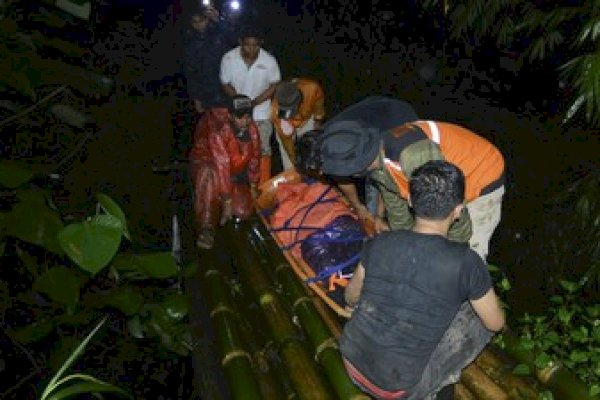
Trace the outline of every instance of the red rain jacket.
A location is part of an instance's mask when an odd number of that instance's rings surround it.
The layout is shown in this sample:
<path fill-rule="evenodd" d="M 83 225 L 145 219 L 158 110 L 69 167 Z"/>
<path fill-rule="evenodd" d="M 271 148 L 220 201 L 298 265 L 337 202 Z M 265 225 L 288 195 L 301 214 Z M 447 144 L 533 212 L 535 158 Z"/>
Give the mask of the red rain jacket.
<path fill-rule="evenodd" d="M 249 183 L 257 183 L 259 178 L 260 140 L 257 126 L 253 121 L 248 128 L 250 139 L 247 143 L 236 138 L 228 110 L 224 108 L 214 108 L 207 111 L 198 124 L 195 131 L 193 141 L 193 147 L 190 153 L 190 158 L 193 169 L 194 164 L 203 161 L 212 162 L 216 168 L 218 176 L 218 194 L 221 198 L 232 194 L 232 177 L 247 169 Z"/>

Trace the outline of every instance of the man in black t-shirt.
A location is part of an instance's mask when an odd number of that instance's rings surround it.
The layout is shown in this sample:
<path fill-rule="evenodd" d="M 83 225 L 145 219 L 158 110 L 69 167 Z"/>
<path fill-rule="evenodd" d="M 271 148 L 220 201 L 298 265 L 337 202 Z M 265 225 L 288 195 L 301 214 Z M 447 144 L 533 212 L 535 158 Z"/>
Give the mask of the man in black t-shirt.
<path fill-rule="evenodd" d="M 355 308 L 340 338 L 340 348 L 349 374 L 362 389 L 380 399 L 435 399 L 440 388 L 457 382 L 462 369 L 478 355 L 492 337 L 494 331 L 499 331 L 504 325 L 504 313 L 494 292 L 489 272 L 480 257 L 465 244 L 450 241 L 446 238 L 450 225 L 460 214 L 463 207 L 465 182 L 463 173 L 454 165 L 445 161 L 430 161 L 415 170 L 410 181 L 410 203 L 415 214 L 416 223 L 412 231 L 400 230 L 381 234 L 366 244 L 359 264 L 345 292 L 346 303 Z"/>

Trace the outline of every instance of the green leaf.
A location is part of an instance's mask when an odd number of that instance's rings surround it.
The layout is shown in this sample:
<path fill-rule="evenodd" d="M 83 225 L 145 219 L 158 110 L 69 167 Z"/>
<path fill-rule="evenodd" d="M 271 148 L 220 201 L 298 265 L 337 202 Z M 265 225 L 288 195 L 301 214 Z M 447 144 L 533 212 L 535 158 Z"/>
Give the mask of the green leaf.
<path fill-rule="evenodd" d="M 123 234 L 127 239 L 131 241 L 130 234 L 127 227 L 127 222 L 126 217 L 124 213 L 117 203 L 108 196 L 102 193 L 98 193 L 97 196 L 98 201 L 105 212 L 117 218 L 121 221 L 123 228 Z"/>
<path fill-rule="evenodd" d="M 76 360 L 83 352 L 85 348 L 91 339 L 95 334 L 102 326 L 108 317 L 104 317 L 80 344 L 73 352 L 61 367 L 57 373 L 53 377 L 44 390 L 41 397 L 41 400 L 45 400 L 60 384 L 59 380 L 66 371 Z"/>
<path fill-rule="evenodd" d="M 558 311 L 558 317 L 561 322 L 565 325 L 569 325 L 572 316 L 572 312 L 568 310 L 568 309 L 564 307 L 560 307 Z"/>
<path fill-rule="evenodd" d="M 9 330 L 9 334 L 13 339 L 22 344 L 28 344 L 33 343 L 40 340 L 44 338 L 54 331 L 54 324 L 52 320 L 43 318 L 45 319 L 38 320 L 26 326 L 13 329 Z"/>
<path fill-rule="evenodd" d="M 575 282 L 568 281 L 564 280 L 560 280 L 559 282 L 562 288 L 571 294 L 578 290 L 578 284 Z"/>
<path fill-rule="evenodd" d="M 487 267 L 489 272 L 491 273 L 500 271 L 500 268 L 498 266 L 490 264 L 488 264 Z"/>
<path fill-rule="evenodd" d="M 525 364 L 519 364 L 513 369 L 512 373 L 515 375 L 520 376 L 526 376 L 531 374 L 531 371 L 529 366 Z"/>
<path fill-rule="evenodd" d="M 65 123 L 80 129 L 84 128 L 86 124 L 90 119 L 90 117 L 68 105 L 60 104 L 55 104 L 50 107 L 50 112 L 54 114 L 60 120 Z"/>
<path fill-rule="evenodd" d="M 113 266 L 116 270 L 123 274 L 130 272 L 134 272 L 148 278 L 163 279 L 176 276 L 178 272 L 178 267 L 170 252 L 159 252 L 140 255 L 119 255 L 114 261 Z"/>
<path fill-rule="evenodd" d="M 589 393 L 592 397 L 597 395 L 600 394 L 600 385 L 598 384 L 593 384 L 590 388 L 590 389 Z"/>
<path fill-rule="evenodd" d="M 45 190 L 39 189 L 20 189 L 17 193 L 18 200 L 22 203 L 26 203 L 33 206 L 47 206 L 49 197 L 49 192 Z"/>
<path fill-rule="evenodd" d="M 143 339 L 145 336 L 145 331 L 144 326 L 139 315 L 136 315 L 128 320 L 127 322 L 127 326 L 128 330 L 132 336 L 138 339 Z"/>
<path fill-rule="evenodd" d="M 47 295 L 51 300 L 62 304 L 70 308 L 74 307 L 79 302 L 80 292 L 83 282 L 81 278 L 74 271 L 62 266 L 58 266 L 50 269 L 39 277 L 33 284 L 33 289 Z"/>
<path fill-rule="evenodd" d="M 128 286 L 120 286 L 109 291 L 94 295 L 93 299 L 95 303 L 94 306 L 101 307 L 109 306 L 119 310 L 128 316 L 136 314 L 142 307 L 144 303 L 144 298 L 138 289 Z"/>
<path fill-rule="evenodd" d="M 66 313 L 59 315 L 55 317 L 58 324 L 64 324 L 77 327 L 82 326 L 89 325 L 96 316 L 93 309 L 79 307 L 72 313 Z"/>
<path fill-rule="evenodd" d="M 170 295 L 162 302 L 161 307 L 163 311 L 163 318 L 172 322 L 180 322 L 188 315 L 189 311 L 189 301 L 188 297 L 183 294 L 179 293 L 175 293 Z"/>
<path fill-rule="evenodd" d="M 594 339 L 596 341 L 600 343 L 600 320 L 594 320 L 594 326 L 592 330 L 592 336 Z"/>
<path fill-rule="evenodd" d="M 171 323 L 165 320 L 163 315 L 162 315 L 156 311 L 148 323 L 148 326 L 154 334 L 160 338 L 163 346 L 176 353 L 182 356 L 186 356 L 189 352 L 189 348 L 185 345 L 185 341 L 182 339 L 186 336 L 188 325 L 185 323 Z"/>
<path fill-rule="evenodd" d="M 535 346 L 535 341 L 529 338 L 520 338 L 519 341 L 518 348 L 524 350 L 532 350 Z"/>
<path fill-rule="evenodd" d="M 576 363 L 583 363 L 588 361 L 589 359 L 588 353 L 582 351 L 574 350 L 570 353 L 569 358 L 570 360 Z"/>
<path fill-rule="evenodd" d="M 111 384 L 95 380 L 84 382 L 74 383 L 53 393 L 47 400 L 59 400 L 73 398 L 75 395 L 87 393 L 110 393 L 118 395 L 122 397 L 130 397 L 130 395 L 126 392 L 118 387 Z"/>
<path fill-rule="evenodd" d="M 586 342 L 588 340 L 589 336 L 589 331 L 586 326 L 581 326 L 577 329 L 573 329 L 570 333 L 571 338 L 577 342 L 582 343 Z"/>
<path fill-rule="evenodd" d="M 544 336 L 544 340 L 547 340 L 549 343 L 554 344 L 558 344 L 561 340 L 559 335 L 554 331 L 548 331 Z"/>
<path fill-rule="evenodd" d="M 26 242 L 41 246 L 46 249 L 56 254 L 64 254 L 57 240 L 57 235 L 63 228 L 63 224 L 57 213 L 45 205 L 27 201 L 17 204 L 5 217 L 3 223 L 6 227 L 6 235 L 16 237 Z"/>
<path fill-rule="evenodd" d="M 554 400 L 554 396 L 552 392 L 547 390 L 540 392 L 540 400 Z"/>
<path fill-rule="evenodd" d="M 27 182 L 32 179 L 34 175 L 32 171 L 16 163 L 11 163 L 6 161 L 0 162 L 0 186 L 12 189 L 16 188 Z"/>
<path fill-rule="evenodd" d="M 537 355 L 534 362 L 537 369 L 543 369 L 549 366 L 553 363 L 553 360 L 551 356 L 546 353 L 542 353 Z"/>
<path fill-rule="evenodd" d="M 500 286 L 503 291 L 508 291 L 511 289 L 511 285 L 509 280 L 507 278 L 503 278 L 500 283 Z"/>
<path fill-rule="evenodd" d="M 60 244 L 68 256 L 78 265 L 83 269 L 93 274 L 97 273 L 107 265 L 117 252 L 121 241 L 121 237 L 123 230 L 121 223 L 117 218 L 110 215 L 97 215 L 90 220 L 69 225 L 62 230 L 58 236 Z"/>
<path fill-rule="evenodd" d="M 586 307 L 586 311 L 588 315 L 592 318 L 600 318 L 600 304 L 595 304 L 597 305 L 594 305 Z"/>
<path fill-rule="evenodd" d="M 71 14 L 84 20 L 88 20 L 90 16 L 91 12 L 91 0 L 56 0 L 56 6 L 61 9 Z"/>

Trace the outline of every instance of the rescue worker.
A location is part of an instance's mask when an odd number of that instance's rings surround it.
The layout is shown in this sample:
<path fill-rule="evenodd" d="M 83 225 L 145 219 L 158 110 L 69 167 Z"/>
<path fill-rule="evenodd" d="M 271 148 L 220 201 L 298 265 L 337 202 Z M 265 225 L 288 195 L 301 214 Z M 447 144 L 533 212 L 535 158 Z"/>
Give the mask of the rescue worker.
<path fill-rule="evenodd" d="M 213 246 L 217 223 L 223 225 L 234 216 L 245 219 L 253 212 L 253 199 L 257 194 L 256 186 L 259 178 L 260 140 L 258 129 L 252 118 L 252 103 L 249 97 L 242 95 L 236 95 L 228 101 L 228 106 L 215 107 L 207 111 L 199 122 L 194 135 L 193 147 L 190 153 L 191 172 L 194 188 L 194 208 L 198 235 L 196 243 L 198 248 L 209 249 Z"/>
<path fill-rule="evenodd" d="M 363 248 L 360 262 L 344 292 L 347 306 L 354 311 L 345 326 L 339 342 L 345 366 L 352 379 L 364 390 L 378 399 L 435 400 L 452 399 L 454 383 L 458 381 L 461 371 L 482 351 L 493 335 L 505 326 L 505 314 L 495 293 L 489 272 L 479 256 L 465 245 L 447 240 L 448 229 L 464 208 L 465 177 L 457 166 L 445 161 L 428 161 L 416 169 L 410 180 L 410 196 L 416 222 L 411 230 L 398 230 L 384 233 L 367 242 Z"/>
<path fill-rule="evenodd" d="M 277 86 L 271 106 L 271 118 L 276 134 L 281 156 L 283 169 L 288 170 L 294 166 L 295 161 L 295 142 L 307 132 L 320 128 L 325 117 L 324 92 L 321 86 L 317 81 L 306 78 L 295 78 L 290 80 L 282 82 Z"/>
<path fill-rule="evenodd" d="M 405 123 L 414 121 L 419 119 L 413 107 L 405 101 L 388 96 L 374 95 L 365 98 L 349 106 L 330 118 L 323 124 L 322 129 L 326 132 L 330 131 L 329 127 L 343 121 L 358 121 L 368 129 L 373 129 L 381 136 L 391 129 Z M 375 216 L 384 214 L 383 204 L 377 189 L 368 176 L 362 177 L 346 177 L 331 177 L 332 182 L 336 183 L 356 213 L 363 222 L 374 223 L 376 231 L 381 232 L 389 229 L 387 223 L 382 219 Z M 296 168 L 304 174 L 317 175 L 321 173 L 321 157 L 319 144 L 322 131 L 313 131 L 306 134 L 297 140 L 296 147 L 297 161 Z M 364 204 L 359 193 L 360 187 L 364 188 Z"/>
<path fill-rule="evenodd" d="M 281 79 L 280 69 L 276 59 L 262 47 L 263 41 L 263 32 L 254 25 L 247 25 L 240 34 L 239 46 L 229 51 L 222 57 L 220 67 L 220 80 L 226 94 L 232 97 L 238 94 L 248 95 L 252 100 L 253 109 L 253 118 L 259 129 L 262 149 L 262 156 L 260 164 L 261 176 L 261 181 L 267 180 L 270 175 L 271 165 L 271 147 L 270 140 L 273 133 L 273 127 L 270 117 L 271 101 L 277 84 Z"/>
<path fill-rule="evenodd" d="M 501 218 L 501 206 L 504 193 L 505 166 L 502 154 L 492 143 L 464 127 L 447 122 L 417 121 L 400 125 L 381 136 L 379 132 L 356 121 L 340 121 L 328 126 L 321 139 L 322 173 L 335 176 L 363 176 L 368 174 L 374 182 L 382 196 L 384 212 L 376 217 L 386 218 L 392 230 L 413 228 L 414 220 L 408 204 L 408 180 L 415 169 L 430 160 L 446 160 L 458 166 L 466 177 L 465 207 L 461 216 L 452 226 L 448 235 L 451 240 L 467 242 L 485 261 L 489 250 L 489 241 Z"/>
<path fill-rule="evenodd" d="M 219 71 L 220 61 L 224 53 L 229 50 L 230 44 L 224 37 L 223 29 L 219 21 L 219 13 L 214 7 L 202 5 L 190 16 L 190 28 L 184 33 L 184 73 L 188 94 L 193 103 L 196 113 L 201 114 L 207 109 L 221 102 L 226 96 L 219 79 Z"/>

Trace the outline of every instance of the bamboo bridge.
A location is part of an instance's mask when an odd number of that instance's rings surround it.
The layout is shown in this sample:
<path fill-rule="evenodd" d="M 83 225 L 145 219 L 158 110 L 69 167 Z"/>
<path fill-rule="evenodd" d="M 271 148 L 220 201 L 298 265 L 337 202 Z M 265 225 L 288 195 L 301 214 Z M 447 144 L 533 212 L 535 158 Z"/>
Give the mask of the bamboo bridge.
<path fill-rule="evenodd" d="M 337 399 L 348 400 L 371 399 L 354 385 L 346 373 L 337 344 L 344 320 L 335 313 L 300 280 L 262 221 L 255 219 L 243 223 L 231 224 L 220 230 L 221 250 L 200 251 L 198 259 L 200 274 L 200 287 L 208 307 L 210 322 L 216 337 L 216 352 L 233 400 L 286 399 Z M 505 347 L 501 350 L 497 345 L 489 345 L 470 366 L 464 369 L 459 383 L 455 387 L 455 400 L 477 400 L 544 399 L 542 393 L 550 391 L 555 400 L 586 400 L 600 398 L 589 394 L 589 389 L 568 371 L 557 364 L 537 372 L 533 366 L 533 354 L 519 348 L 516 337 L 509 332 L 503 334 Z M 535 376 L 518 376 L 512 372 L 517 363 L 525 363 L 532 366 Z"/>

